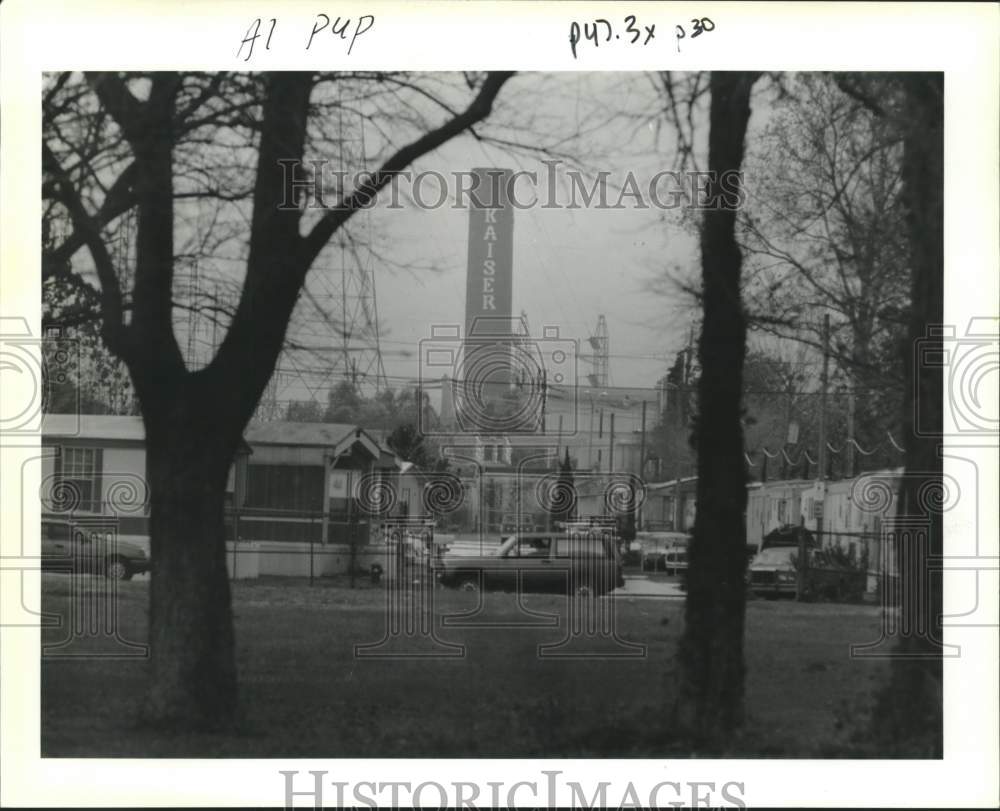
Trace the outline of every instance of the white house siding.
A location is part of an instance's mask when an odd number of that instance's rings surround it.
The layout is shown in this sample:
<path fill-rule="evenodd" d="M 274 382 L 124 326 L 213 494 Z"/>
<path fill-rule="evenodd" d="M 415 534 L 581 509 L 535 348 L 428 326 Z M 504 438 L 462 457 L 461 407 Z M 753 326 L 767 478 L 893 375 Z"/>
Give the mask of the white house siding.
<path fill-rule="evenodd" d="M 751 486 L 748 491 L 748 497 L 746 527 L 748 545 L 759 546 L 765 536 L 774 529 L 787 524 L 798 524 L 802 508 L 802 492 L 812 487 L 812 482 L 793 482 L 783 481 Z"/>
<path fill-rule="evenodd" d="M 275 541 L 259 541 L 234 543 L 230 541 L 226 544 L 226 561 L 230 579 L 255 579 L 262 576 L 291 577 L 325 577 L 350 573 L 351 550 L 348 544 L 330 544 L 326 545 Z M 355 554 L 355 567 L 359 575 L 368 570 L 376 562 L 388 573 L 391 569 L 394 551 L 382 543 L 360 545 Z"/>
<path fill-rule="evenodd" d="M 40 497 L 42 517 L 51 519 L 70 520 L 77 516 L 81 522 L 98 521 L 102 515 L 115 525 L 118 539 L 137 545 L 149 552 L 149 494 L 146 473 L 146 449 L 134 441 L 115 438 L 77 436 L 57 437 L 44 438 L 42 446 Z M 68 447 L 100 448 L 101 452 L 100 485 L 100 512 L 84 511 L 69 514 L 57 511 L 53 491 L 59 480 L 56 471 L 56 455 L 59 449 Z M 230 483 L 234 480 L 231 472 Z"/>

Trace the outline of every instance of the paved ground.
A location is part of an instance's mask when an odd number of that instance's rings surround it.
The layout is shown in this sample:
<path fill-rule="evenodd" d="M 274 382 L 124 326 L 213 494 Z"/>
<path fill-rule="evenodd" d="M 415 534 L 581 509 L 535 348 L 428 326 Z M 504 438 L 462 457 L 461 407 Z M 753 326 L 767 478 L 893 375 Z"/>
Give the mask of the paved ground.
<path fill-rule="evenodd" d="M 625 597 L 673 599 L 683 599 L 686 593 L 681 590 L 678 578 L 659 576 L 651 576 L 639 574 L 633 574 L 625 576 L 626 584 L 624 589 L 616 589 L 613 594 L 618 598 Z"/>

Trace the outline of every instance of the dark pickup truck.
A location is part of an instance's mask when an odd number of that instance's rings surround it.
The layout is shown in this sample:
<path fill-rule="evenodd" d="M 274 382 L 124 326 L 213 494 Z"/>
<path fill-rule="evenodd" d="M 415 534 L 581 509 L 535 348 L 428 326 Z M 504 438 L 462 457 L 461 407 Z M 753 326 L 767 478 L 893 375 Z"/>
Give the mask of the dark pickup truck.
<path fill-rule="evenodd" d="M 438 580 L 444 585 L 470 591 L 493 590 L 547 591 L 585 596 L 599 596 L 625 584 L 618 552 L 613 543 L 599 537 L 589 537 L 585 534 L 562 534 L 558 533 L 518 533 L 505 538 L 493 553 L 466 556 L 446 554 L 436 562 Z"/>

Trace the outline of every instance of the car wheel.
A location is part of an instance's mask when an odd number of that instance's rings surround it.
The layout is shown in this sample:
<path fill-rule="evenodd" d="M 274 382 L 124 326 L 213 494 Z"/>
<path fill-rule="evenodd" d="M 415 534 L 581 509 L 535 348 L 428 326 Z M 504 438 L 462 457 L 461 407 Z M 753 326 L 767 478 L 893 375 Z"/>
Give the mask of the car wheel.
<path fill-rule="evenodd" d="M 589 584 L 584 583 L 582 584 L 578 584 L 574 589 L 574 596 L 581 598 L 591 598 L 595 596 L 595 589 Z"/>
<path fill-rule="evenodd" d="M 118 556 L 108 561 L 105 570 L 105 574 L 108 579 L 126 581 L 131 579 L 132 573 L 126 561 Z"/>
<path fill-rule="evenodd" d="M 459 590 L 466 592 L 475 593 L 480 591 L 480 585 L 479 578 L 472 576 L 466 576 L 459 582 L 458 586 Z"/>

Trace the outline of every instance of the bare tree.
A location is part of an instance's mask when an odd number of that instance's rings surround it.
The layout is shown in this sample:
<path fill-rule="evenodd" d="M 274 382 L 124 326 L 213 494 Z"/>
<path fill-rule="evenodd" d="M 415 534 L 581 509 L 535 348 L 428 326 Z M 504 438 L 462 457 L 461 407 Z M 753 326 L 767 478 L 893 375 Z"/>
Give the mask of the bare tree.
<path fill-rule="evenodd" d="M 746 500 L 746 476 L 741 418 L 742 373 L 746 343 L 746 323 L 741 294 L 741 253 L 735 237 L 736 211 L 729 205 L 705 212 L 701 230 L 703 323 L 698 348 L 699 365 L 697 458 L 698 462 L 697 515 L 691 547 L 684 629 L 679 648 L 679 686 L 675 713 L 682 731 L 713 742 L 743 722 L 744 661 L 743 652 L 745 597 L 743 582 L 746 563 L 743 517 Z M 741 167 L 750 112 L 750 93 L 760 74 L 736 72 L 713 72 L 709 80 L 711 93 L 708 170 L 718 176 Z M 719 189 L 709 182 L 710 197 L 714 198 Z"/>
<path fill-rule="evenodd" d="M 902 145 L 898 129 L 841 91 L 829 74 L 804 74 L 786 82 L 787 92 L 748 158 L 747 179 L 748 204 L 740 214 L 740 242 L 748 258 L 744 291 L 750 317 L 758 328 L 821 350 L 824 314 L 831 315 L 830 355 L 853 397 L 847 402 L 859 416 L 857 433 L 864 446 L 878 445 L 888 430 L 897 430 L 903 383 L 902 347 L 908 304 L 908 270 L 901 173 Z"/>
<path fill-rule="evenodd" d="M 43 144 L 45 194 L 65 208 L 73 227 L 64 257 L 86 245 L 98 280 L 103 338 L 109 349 L 127 364 L 141 407 L 146 432 L 147 474 L 150 489 L 152 574 L 150 605 L 151 681 L 144 712 L 146 719 L 183 728 L 219 727 L 235 720 L 238 701 L 229 583 L 224 559 L 223 504 L 228 471 L 243 434 L 281 353 L 286 331 L 309 269 L 331 238 L 403 168 L 486 118 L 510 73 L 472 77 L 465 107 L 437 116 L 443 123 L 423 130 L 389 154 L 380 167 L 347 194 L 340 205 L 322 212 L 307 225 L 290 166 L 302 165 L 310 126 L 322 126 L 309 116 L 318 77 L 307 73 L 277 73 L 241 79 L 244 86 L 228 95 L 219 92 L 229 76 L 193 76 L 165 72 L 143 77 L 94 73 L 74 92 L 89 105 L 73 143 L 87 143 L 86 132 L 108 133 L 119 142 L 108 163 L 83 169 L 70 151 L 48 139 Z M 173 325 L 178 193 L 185 189 L 185 178 L 178 175 L 179 158 L 207 137 L 216 146 L 220 134 L 207 125 L 224 118 L 251 130 L 251 139 L 230 133 L 233 166 L 255 159 L 246 232 L 245 274 L 231 322 L 215 357 L 203 369 L 188 370 Z M 108 246 L 105 225 L 130 204 L 137 210 L 134 283 L 126 298 Z M 101 201 L 90 197 L 93 188 L 104 190 Z M 54 105 L 61 94 L 48 95 Z"/>
<path fill-rule="evenodd" d="M 873 717 L 873 739 L 887 750 L 901 755 L 940 757 L 943 751 L 943 662 L 942 658 L 943 596 L 940 574 L 933 571 L 934 561 L 943 555 L 943 528 L 941 511 L 932 494 L 942 488 L 943 412 L 944 380 L 942 366 L 920 362 L 943 351 L 941 334 L 930 329 L 943 322 L 944 244 L 944 78 L 942 73 L 909 73 L 877 77 L 837 76 L 837 86 L 895 129 L 903 143 L 902 178 L 909 248 L 911 304 L 902 419 L 905 439 L 905 472 L 899 494 L 898 518 L 922 526 L 923 532 L 901 533 L 897 549 L 904 592 L 911 596 L 900 604 L 900 627 L 918 631 L 900 635 L 892 661 L 889 682 L 880 695 Z M 916 351 L 922 342 L 926 352 Z"/>

